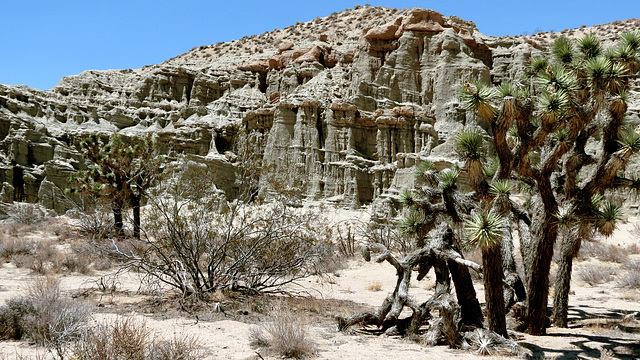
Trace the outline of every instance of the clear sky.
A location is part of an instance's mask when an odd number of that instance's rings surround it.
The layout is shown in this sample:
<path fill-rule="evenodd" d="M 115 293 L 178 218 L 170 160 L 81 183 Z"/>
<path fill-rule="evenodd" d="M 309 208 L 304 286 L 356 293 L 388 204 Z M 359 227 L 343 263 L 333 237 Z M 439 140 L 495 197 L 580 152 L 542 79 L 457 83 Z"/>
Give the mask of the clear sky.
<path fill-rule="evenodd" d="M 327 0 L 250 1 L 246 0 L 178 0 L 168 1 L 110 0 L 0 0 L 0 83 L 15 85 L 23 84 L 42 89 L 48 89 L 56 85 L 61 77 L 76 74 L 88 69 L 114 69 L 135 68 L 159 63 L 198 46 L 236 39 L 311 20 L 367 2 Z M 387 0 L 383 1 L 368 1 L 370 5 L 400 8 L 422 7 L 436 10 L 447 16 L 453 15 L 475 22 L 480 31 L 488 35 L 512 35 L 587 26 L 640 16 L 640 0 L 539 0 L 525 1 L 461 0 L 401 1 Z"/>

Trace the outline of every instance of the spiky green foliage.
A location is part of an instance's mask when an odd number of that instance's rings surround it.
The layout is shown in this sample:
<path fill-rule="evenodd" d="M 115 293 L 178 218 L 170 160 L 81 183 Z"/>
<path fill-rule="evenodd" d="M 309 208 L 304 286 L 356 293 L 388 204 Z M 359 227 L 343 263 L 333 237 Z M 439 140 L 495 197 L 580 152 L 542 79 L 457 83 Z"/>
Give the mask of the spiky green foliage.
<path fill-rule="evenodd" d="M 569 138 L 569 133 L 567 129 L 565 128 L 561 128 L 554 133 L 554 139 L 558 142 L 566 142 Z"/>
<path fill-rule="evenodd" d="M 558 211 L 555 215 L 557 219 L 558 226 L 562 227 L 564 229 L 569 229 L 573 228 L 575 224 L 578 219 L 575 213 L 575 207 L 571 206 L 559 206 Z"/>
<path fill-rule="evenodd" d="M 478 80 L 471 81 L 466 81 L 459 91 L 459 97 L 465 105 L 467 109 L 476 111 L 482 120 L 490 122 L 496 113 L 496 108 L 492 105 L 492 101 L 495 97 L 495 92 L 493 88 Z"/>
<path fill-rule="evenodd" d="M 458 169 L 451 168 L 453 169 L 446 170 L 439 173 L 439 186 L 441 190 L 445 191 L 449 190 L 453 190 L 457 188 L 457 182 L 460 172 Z"/>
<path fill-rule="evenodd" d="M 627 32 L 623 33 L 620 37 L 620 40 L 622 45 L 630 47 L 632 50 L 636 51 L 640 51 L 640 31 L 633 31 L 631 32 Z"/>
<path fill-rule="evenodd" d="M 557 92 L 543 92 L 538 98 L 538 108 L 541 113 L 543 120 L 553 122 L 561 119 L 565 117 L 567 113 L 569 102 L 569 95 L 563 91 Z"/>
<path fill-rule="evenodd" d="M 637 132 L 630 128 L 626 128 L 621 131 L 619 135 L 618 143 L 620 146 L 618 153 L 623 156 L 629 156 L 638 153 L 640 150 L 640 136 Z"/>
<path fill-rule="evenodd" d="M 613 202 L 607 202 L 598 213 L 597 226 L 598 230 L 602 235 L 607 236 L 611 236 L 617 228 L 617 224 L 622 218 L 622 210 L 621 205 Z"/>
<path fill-rule="evenodd" d="M 411 190 L 405 189 L 400 196 L 400 202 L 406 205 L 410 206 L 415 204 L 415 198 L 413 193 Z"/>
<path fill-rule="evenodd" d="M 595 193 L 591 198 L 591 203 L 593 208 L 598 209 L 601 207 L 604 198 L 603 195 L 600 193 Z"/>
<path fill-rule="evenodd" d="M 609 77 L 612 67 L 612 63 L 610 59 L 604 56 L 599 56 L 590 59 L 586 62 L 584 68 L 587 75 L 592 85 L 598 87 L 602 87 L 601 83 L 605 81 Z"/>
<path fill-rule="evenodd" d="M 486 153 L 483 136 L 481 132 L 476 129 L 464 129 L 458 133 L 455 139 L 457 155 L 463 160 L 480 160 L 485 157 Z"/>
<path fill-rule="evenodd" d="M 490 193 L 497 196 L 504 195 L 509 195 L 512 190 L 512 187 L 509 180 L 505 179 L 500 179 L 495 181 L 491 182 L 490 187 Z"/>
<path fill-rule="evenodd" d="M 491 178 L 495 175 L 498 170 L 500 165 L 498 157 L 496 156 L 491 157 L 490 161 L 486 162 L 483 167 L 483 171 L 486 178 Z"/>
<path fill-rule="evenodd" d="M 423 212 L 415 209 L 410 212 L 408 216 L 405 217 L 399 222 L 398 227 L 401 233 L 408 235 L 412 235 L 416 234 L 420 232 L 425 223 L 425 216 Z"/>
<path fill-rule="evenodd" d="M 594 34 L 590 33 L 579 39 L 577 45 L 578 48 L 584 57 L 584 58 L 588 60 L 600 56 L 602 52 L 602 48 L 599 41 L 598 37 Z"/>
<path fill-rule="evenodd" d="M 134 235 L 138 238 L 140 229 L 140 202 L 144 191 L 150 187 L 157 179 L 163 159 L 155 153 L 153 141 L 150 137 L 143 139 L 136 137 L 127 140 L 119 135 L 113 135 L 107 144 L 96 135 L 93 134 L 81 142 L 80 145 L 89 164 L 89 170 L 79 171 L 78 176 L 73 179 L 75 186 L 68 191 L 92 195 L 106 199 L 111 202 L 114 213 L 116 230 L 120 231 L 122 227 L 122 211 L 131 205 L 134 209 Z"/>
<path fill-rule="evenodd" d="M 521 98 L 527 97 L 529 94 L 523 89 L 512 82 L 506 82 L 501 84 L 496 88 L 497 94 L 500 98 L 510 97 Z"/>
<path fill-rule="evenodd" d="M 555 40 L 552 46 L 552 52 L 555 58 L 560 62 L 564 64 L 569 64 L 574 61 L 573 44 L 569 39 L 565 37 L 561 37 Z"/>
<path fill-rule="evenodd" d="M 536 75 L 544 71 L 545 71 L 549 64 L 549 60 L 546 58 L 542 57 L 538 57 L 533 59 L 532 59 L 529 66 L 532 74 Z"/>
<path fill-rule="evenodd" d="M 468 237 L 468 243 L 473 246 L 479 247 L 483 249 L 489 249 L 500 245 L 502 233 L 504 223 L 502 217 L 492 211 L 486 212 L 476 212 L 466 223 L 466 229 Z"/>
<path fill-rule="evenodd" d="M 577 79 L 575 73 L 560 65 L 556 64 L 552 64 L 547 66 L 543 72 L 538 73 L 537 79 L 538 85 L 540 88 L 549 92 L 558 92 L 562 91 L 567 92 L 574 91 L 577 87 Z"/>
<path fill-rule="evenodd" d="M 437 177 L 437 173 L 435 168 L 435 164 L 430 161 L 426 160 L 418 164 L 415 171 L 416 178 L 421 181 L 429 185 L 435 185 L 438 181 Z"/>
<path fill-rule="evenodd" d="M 493 200 L 494 207 L 498 212 L 500 214 L 504 216 L 512 207 L 511 201 L 509 197 L 512 189 L 512 187 L 509 180 L 505 179 L 501 179 L 494 181 L 490 184 L 489 189 L 490 193 L 495 196 Z"/>

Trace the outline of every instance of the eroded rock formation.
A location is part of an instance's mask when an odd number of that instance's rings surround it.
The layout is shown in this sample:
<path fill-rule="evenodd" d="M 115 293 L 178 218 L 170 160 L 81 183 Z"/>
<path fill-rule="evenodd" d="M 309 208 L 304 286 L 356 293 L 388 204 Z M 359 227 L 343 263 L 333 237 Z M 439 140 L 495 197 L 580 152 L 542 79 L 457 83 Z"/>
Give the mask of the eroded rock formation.
<path fill-rule="evenodd" d="M 304 195 L 311 199 L 326 199 L 348 206 L 360 206 L 379 196 L 412 184 L 413 166 L 423 160 L 454 161 L 447 138 L 475 118 L 463 108 L 455 93 L 465 79 L 475 77 L 496 83 L 517 78 L 531 58 L 547 53 L 550 39 L 533 36 L 493 38 L 482 35 L 472 22 L 422 9 L 398 10 L 363 6 L 279 30 L 230 42 L 196 48 L 164 63 L 135 70 L 88 71 L 62 79 L 59 84 L 47 92 L 22 86 L 0 86 L 0 201 L 36 201 L 62 212 L 69 206 L 58 198 L 76 170 L 86 167 L 76 146 L 88 133 L 134 135 L 153 134 L 163 153 L 187 153 L 190 159 L 216 169 L 216 185 L 232 198 L 239 187 L 232 151 L 238 130 L 257 131 L 267 137 L 262 159 L 269 171 L 287 173 L 304 178 Z M 632 121 L 637 121 L 640 110 L 639 85 L 631 94 Z M 640 27 L 640 22 L 633 18 L 624 24 L 631 30 Z M 270 177 L 261 182 L 268 192 Z"/>

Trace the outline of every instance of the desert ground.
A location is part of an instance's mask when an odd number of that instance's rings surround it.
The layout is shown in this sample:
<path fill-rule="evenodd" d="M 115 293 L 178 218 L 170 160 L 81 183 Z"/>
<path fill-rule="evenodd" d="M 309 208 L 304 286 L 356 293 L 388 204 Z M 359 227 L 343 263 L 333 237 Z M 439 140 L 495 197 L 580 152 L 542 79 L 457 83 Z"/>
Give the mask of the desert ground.
<path fill-rule="evenodd" d="M 338 332 L 334 316 L 352 314 L 379 306 L 396 284 L 395 272 L 389 264 L 366 262 L 358 256 L 342 259 L 340 266 L 330 273 L 303 279 L 289 289 L 299 296 L 252 296 L 229 293 L 215 293 L 207 302 L 187 303 L 171 291 L 149 281 L 141 274 L 129 271 L 120 271 L 116 264 L 104 265 L 104 259 L 93 257 L 78 261 L 76 267 L 55 264 L 65 253 L 82 252 L 82 240 L 74 236 L 73 222 L 66 218 L 53 218 L 37 225 L 30 225 L 7 222 L 0 224 L 3 251 L 19 242 L 47 244 L 45 255 L 43 250 L 36 252 L 48 257 L 37 265 L 27 262 L 25 258 L 4 256 L 0 269 L 0 306 L 8 300 L 26 295 L 35 280 L 48 276 L 58 277 L 63 295 L 91 307 L 91 323 L 106 323 L 120 319 L 128 319 L 146 327 L 154 337 L 170 338 L 176 335 L 196 340 L 199 354 L 208 359 L 278 359 L 281 355 L 252 344 L 252 334 L 273 321 L 274 309 L 288 309 L 304 326 L 311 349 L 308 357 L 318 359 L 410 358 L 415 359 L 473 359 L 484 357 L 499 359 L 512 357 L 496 350 L 481 356 L 477 351 L 453 349 L 443 346 L 428 346 L 394 336 L 374 335 L 364 329 L 354 327 L 345 332 Z M 640 217 L 629 217 L 610 238 L 600 238 L 597 243 L 586 244 L 574 268 L 568 329 L 549 327 L 547 336 L 531 336 L 510 330 L 512 338 L 521 347 L 516 358 L 557 359 L 591 359 L 640 358 L 640 287 L 637 281 L 640 257 Z M 26 340 L 0 341 L 0 359 L 42 359 L 56 357 L 53 351 Z M 411 294 L 424 302 L 433 292 L 435 276 L 431 272 L 424 280 L 412 283 Z M 479 299 L 484 303 L 482 279 L 475 279 Z M 480 261 L 478 255 L 470 254 L 471 260 Z"/>

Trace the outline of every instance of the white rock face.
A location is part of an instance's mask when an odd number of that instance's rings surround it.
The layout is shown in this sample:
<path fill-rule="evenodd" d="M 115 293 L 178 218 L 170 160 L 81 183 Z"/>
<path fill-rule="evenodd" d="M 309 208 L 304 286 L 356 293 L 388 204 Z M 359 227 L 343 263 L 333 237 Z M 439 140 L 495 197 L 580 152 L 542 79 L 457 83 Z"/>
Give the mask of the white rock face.
<path fill-rule="evenodd" d="M 66 206 L 55 197 L 68 186 L 68 177 L 86 166 L 76 145 L 91 132 L 107 136 L 117 133 L 127 136 L 153 134 L 162 151 L 183 153 L 217 171 L 216 185 L 230 197 L 234 197 L 239 181 L 231 153 L 238 130 L 259 131 L 268 137 L 263 154 L 264 165 L 276 172 L 294 172 L 305 179 L 305 193 L 309 198 L 334 200 L 349 206 L 357 206 L 412 183 L 412 166 L 429 157 L 441 162 L 455 161 L 447 139 L 466 124 L 476 121 L 458 101 L 457 90 L 464 80 L 475 77 L 496 83 L 519 78 L 529 59 L 546 54 L 551 37 L 491 38 L 480 34 L 473 23 L 424 9 L 396 10 L 363 6 L 279 30 L 231 42 L 196 48 L 162 64 L 131 70 L 88 71 L 64 78 L 52 90 L 42 91 L 22 86 L 0 85 L 0 193 L 3 199 L 38 202 L 62 212 Z M 632 120 L 636 121 L 640 106 L 639 86 L 635 86 L 631 96 Z M 271 186 L 266 176 L 261 183 L 266 191 Z M 630 30 L 640 25 L 630 20 Z"/>

